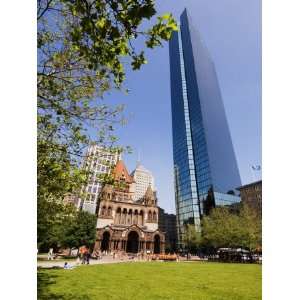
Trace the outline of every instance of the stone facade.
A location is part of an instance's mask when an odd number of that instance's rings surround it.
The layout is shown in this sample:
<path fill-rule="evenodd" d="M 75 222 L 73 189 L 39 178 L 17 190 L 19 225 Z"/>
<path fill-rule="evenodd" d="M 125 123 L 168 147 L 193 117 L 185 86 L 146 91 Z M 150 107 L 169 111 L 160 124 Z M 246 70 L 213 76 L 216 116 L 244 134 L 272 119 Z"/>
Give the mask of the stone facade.
<path fill-rule="evenodd" d="M 112 174 L 114 179 L 114 184 L 107 184 L 103 186 L 99 199 L 97 207 L 97 234 L 95 250 L 114 252 L 141 253 L 164 253 L 165 241 L 165 236 L 163 232 L 158 229 L 158 213 L 157 200 L 150 186 L 148 188 L 143 198 L 137 201 L 133 200 L 133 196 L 135 191 L 135 183 L 133 177 L 130 176 L 123 162 L 118 161 Z"/>
<path fill-rule="evenodd" d="M 241 199 L 242 203 L 245 203 L 251 207 L 256 210 L 259 215 L 262 215 L 262 181 L 260 180 L 237 188 L 240 192 Z"/>

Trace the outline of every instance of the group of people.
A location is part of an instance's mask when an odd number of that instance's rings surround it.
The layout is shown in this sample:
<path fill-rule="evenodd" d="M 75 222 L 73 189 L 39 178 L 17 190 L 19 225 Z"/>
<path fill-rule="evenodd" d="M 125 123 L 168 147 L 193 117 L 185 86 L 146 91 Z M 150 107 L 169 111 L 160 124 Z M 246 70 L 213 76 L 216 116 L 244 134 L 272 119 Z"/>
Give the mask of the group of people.
<path fill-rule="evenodd" d="M 154 259 L 158 259 L 157 255 L 152 255 L 149 250 L 145 253 L 139 253 L 130 255 L 127 253 L 123 251 L 121 252 L 117 251 L 117 252 L 114 251 L 110 253 L 107 251 L 103 251 L 103 252 L 98 249 L 93 251 L 92 255 L 88 246 L 82 245 L 84 246 L 79 247 L 77 261 L 76 265 L 82 264 L 86 264 L 89 265 L 90 263 L 90 259 L 92 258 L 97 259 L 99 260 L 103 258 L 103 256 L 111 256 L 114 260 L 117 259 L 122 260 L 120 261 L 127 260 L 144 260 L 149 261 Z M 48 254 L 48 260 L 52 260 L 56 257 L 54 253 L 53 248 L 50 248 Z M 64 266 L 65 269 L 69 269 L 69 266 L 66 262 Z"/>

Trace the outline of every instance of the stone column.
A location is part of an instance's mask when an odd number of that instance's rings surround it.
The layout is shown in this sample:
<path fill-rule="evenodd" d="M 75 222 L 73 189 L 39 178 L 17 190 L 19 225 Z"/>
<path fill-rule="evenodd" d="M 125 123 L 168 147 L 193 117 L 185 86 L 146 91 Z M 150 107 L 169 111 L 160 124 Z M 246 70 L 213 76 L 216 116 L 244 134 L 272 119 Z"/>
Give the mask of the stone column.
<path fill-rule="evenodd" d="M 101 247 L 101 241 L 97 239 L 95 242 L 94 249 L 94 251 L 99 250 Z"/>
<path fill-rule="evenodd" d="M 139 251 L 142 252 L 143 252 L 143 241 L 140 241 L 140 247 Z"/>
<path fill-rule="evenodd" d="M 165 252 L 165 242 L 161 242 L 160 245 L 161 253 L 164 254 Z"/>

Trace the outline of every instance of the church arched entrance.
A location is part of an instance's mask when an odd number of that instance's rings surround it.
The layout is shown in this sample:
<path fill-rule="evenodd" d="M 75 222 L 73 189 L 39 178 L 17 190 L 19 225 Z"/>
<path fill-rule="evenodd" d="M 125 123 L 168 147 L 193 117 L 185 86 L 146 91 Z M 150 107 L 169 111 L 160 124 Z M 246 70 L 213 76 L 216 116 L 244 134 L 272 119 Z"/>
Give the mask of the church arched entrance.
<path fill-rule="evenodd" d="M 139 249 L 138 250 L 139 240 L 139 236 L 137 232 L 135 231 L 131 231 L 128 235 L 126 248 L 126 252 L 131 253 L 137 253 Z"/>
<path fill-rule="evenodd" d="M 159 254 L 160 252 L 160 237 L 159 235 L 155 235 L 154 240 L 154 254 Z"/>
<path fill-rule="evenodd" d="M 103 234 L 103 236 L 101 246 L 101 251 L 107 251 L 109 250 L 110 234 L 108 231 L 105 231 Z"/>

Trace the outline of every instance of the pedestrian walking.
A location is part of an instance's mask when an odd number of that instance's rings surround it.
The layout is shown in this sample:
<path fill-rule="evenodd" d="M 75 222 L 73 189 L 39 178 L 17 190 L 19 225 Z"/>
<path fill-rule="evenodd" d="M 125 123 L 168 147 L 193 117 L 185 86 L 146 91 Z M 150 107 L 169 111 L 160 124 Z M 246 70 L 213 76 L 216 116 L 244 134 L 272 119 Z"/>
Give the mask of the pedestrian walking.
<path fill-rule="evenodd" d="M 48 260 L 53 260 L 53 248 L 50 248 L 48 254 Z"/>
<path fill-rule="evenodd" d="M 82 264 L 85 264 L 86 260 L 86 248 L 85 246 L 81 246 L 79 249 L 81 261 Z"/>

